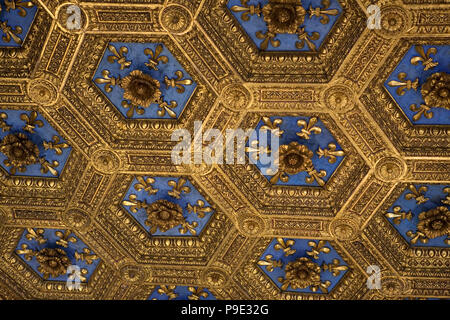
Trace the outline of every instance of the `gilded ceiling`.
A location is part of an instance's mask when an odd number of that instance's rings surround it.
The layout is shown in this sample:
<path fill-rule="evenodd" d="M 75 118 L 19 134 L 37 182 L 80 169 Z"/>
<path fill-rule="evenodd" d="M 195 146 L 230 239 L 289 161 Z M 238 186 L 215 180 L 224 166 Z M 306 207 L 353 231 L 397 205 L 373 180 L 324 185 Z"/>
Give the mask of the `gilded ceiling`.
<path fill-rule="evenodd" d="M 97 0 L 0 0 L 0 299 L 287 299 L 361 299 L 450 298 L 450 5 L 446 0 Z M 252 163 L 175 165 L 170 154 L 177 143 L 170 138 L 177 128 L 195 132 L 195 121 L 201 121 L 204 129 L 264 129 L 279 136 L 279 172 L 271 175 L 257 155 Z M 259 146 L 246 142 L 246 158 Z M 75 289 L 67 284 L 76 277 L 81 284 Z"/>

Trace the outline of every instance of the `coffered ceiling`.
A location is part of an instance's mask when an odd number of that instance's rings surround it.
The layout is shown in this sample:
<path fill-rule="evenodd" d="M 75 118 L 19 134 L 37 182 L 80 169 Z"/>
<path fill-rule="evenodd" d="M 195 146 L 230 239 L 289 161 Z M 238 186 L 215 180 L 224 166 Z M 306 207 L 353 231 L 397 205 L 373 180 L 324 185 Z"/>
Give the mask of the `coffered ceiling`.
<path fill-rule="evenodd" d="M 355 299 L 450 298 L 450 7 L 447 0 L 175 0 L 31 0 L 0 0 L 0 299 Z M 266 129 L 280 137 L 278 174 L 269 174 L 259 158 L 249 164 L 174 164 L 170 154 L 177 142 L 170 138 L 175 129 L 185 129 L 193 135 L 195 121 L 202 121 L 204 129 Z M 368 28 L 368 6 L 375 4 L 380 8 L 380 28 Z M 82 281 L 78 291 L 66 284 L 75 277 Z M 380 277 L 380 288 L 367 285 L 375 275 Z M 247 153 L 256 146 L 247 142 Z"/>

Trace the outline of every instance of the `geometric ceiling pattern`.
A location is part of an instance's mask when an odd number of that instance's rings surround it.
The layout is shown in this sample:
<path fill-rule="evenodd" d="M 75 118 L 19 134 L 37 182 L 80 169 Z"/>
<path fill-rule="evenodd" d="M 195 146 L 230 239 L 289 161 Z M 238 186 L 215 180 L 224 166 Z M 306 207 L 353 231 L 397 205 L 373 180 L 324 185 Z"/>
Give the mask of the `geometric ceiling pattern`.
<path fill-rule="evenodd" d="M 446 299 L 450 297 L 450 84 L 448 7 L 443 0 L 398 0 L 378 2 L 381 18 L 378 29 L 369 28 L 367 7 L 375 1 L 357 0 L 175 0 L 121 1 L 0 0 L 0 299 L 234 300 L 245 299 L 312 300 Z M 171 138 L 176 129 L 184 129 L 194 141 L 197 121 L 201 121 L 203 132 L 212 128 L 224 134 L 230 129 L 259 129 L 279 138 L 278 150 L 260 149 L 260 138 L 244 142 L 246 163 L 229 164 L 175 164 L 171 152 L 180 141 Z M 263 153 L 278 154 L 278 172 L 271 172 L 256 155 Z M 66 284 L 76 277 L 81 281 L 76 290 Z M 380 287 L 367 285 L 374 275 L 380 279 Z"/>

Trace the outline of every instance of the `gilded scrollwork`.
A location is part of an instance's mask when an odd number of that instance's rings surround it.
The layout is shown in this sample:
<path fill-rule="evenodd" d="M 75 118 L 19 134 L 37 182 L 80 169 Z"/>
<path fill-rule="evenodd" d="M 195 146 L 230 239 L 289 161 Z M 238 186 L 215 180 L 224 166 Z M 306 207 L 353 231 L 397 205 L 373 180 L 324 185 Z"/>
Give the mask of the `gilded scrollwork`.
<path fill-rule="evenodd" d="M 158 299 L 181 300 L 239 299 L 402 299 L 445 298 L 449 296 L 450 218 L 448 98 L 448 9 L 425 0 L 380 2 L 381 29 L 368 30 L 365 4 L 354 0 L 250 0 L 158 1 L 148 6 L 132 3 L 32 1 L 0 0 L 0 194 L 0 299 Z M 245 158 L 257 162 L 243 165 L 172 164 L 170 152 L 175 144 L 170 138 L 175 129 L 185 129 L 192 134 L 194 121 L 202 119 L 205 129 L 258 128 L 281 139 L 280 149 L 273 150 L 259 141 L 247 141 Z M 382 273 L 380 290 L 368 290 L 366 268 L 377 264 Z M 279 153 L 279 172 L 268 176 L 258 162 L 261 158 Z M 72 265 L 80 266 L 81 291 L 70 290 L 64 283 L 76 275 L 66 271 Z M 80 8 L 80 28 L 68 27 L 71 4 Z"/>

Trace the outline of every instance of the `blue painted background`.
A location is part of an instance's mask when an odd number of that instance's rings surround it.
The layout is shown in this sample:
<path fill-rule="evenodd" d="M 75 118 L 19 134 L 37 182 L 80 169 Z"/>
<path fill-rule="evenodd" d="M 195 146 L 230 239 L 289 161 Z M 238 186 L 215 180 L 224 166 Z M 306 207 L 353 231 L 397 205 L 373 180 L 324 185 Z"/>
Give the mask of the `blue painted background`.
<path fill-rule="evenodd" d="M 423 116 L 417 121 L 413 121 L 413 117 L 416 112 L 410 110 L 410 105 L 416 104 L 419 108 L 420 104 L 424 104 L 420 88 L 426 81 L 428 77 L 437 72 L 443 72 L 450 73 L 450 45 L 444 46 L 423 46 L 426 53 L 429 48 L 433 47 L 437 48 L 437 55 L 431 55 L 434 61 L 440 63 L 435 67 L 426 71 L 425 72 L 421 61 L 416 66 L 410 63 L 411 58 L 415 56 L 419 56 L 415 49 L 415 46 L 412 46 L 389 77 L 384 83 L 385 87 L 396 101 L 412 124 L 421 125 L 441 125 L 450 124 L 450 110 L 442 108 L 432 108 L 433 118 L 428 119 Z M 392 87 L 387 84 L 393 80 L 399 81 L 398 74 L 403 72 L 407 74 L 406 80 L 414 80 L 419 77 L 419 86 L 417 91 L 409 90 L 402 96 L 400 96 L 396 93 L 397 87 Z"/>
<path fill-rule="evenodd" d="M 273 256 L 272 260 L 281 260 L 283 263 L 283 268 L 277 267 L 271 272 L 267 271 L 265 266 L 259 266 L 268 277 L 281 289 L 282 283 L 278 281 L 279 276 L 285 278 L 285 267 L 288 263 L 296 260 L 302 257 L 307 257 L 322 267 L 322 263 L 328 264 L 332 263 L 333 259 L 338 259 L 341 265 L 349 266 L 329 243 L 328 241 L 325 246 L 331 249 L 329 253 L 325 253 L 321 252 L 318 257 L 318 259 L 314 259 L 314 257 L 307 255 L 306 251 L 311 251 L 308 242 L 313 241 L 318 244 L 319 240 L 283 238 L 285 242 L 289 240 L 294 240 L 295 244 L 291 248 L 297 250 L 294 254 L 286 257 L 283 250 L 276 250 L 274 247 L 277 242 L 275 238 L 261 256 L 259 260 L 264 260 L 267 254 Z M 330 281 L 331 283 L 328 289 L 329 293 L 332 290 L 348 270 L 341 271 L 337 277 L 334 277 L 328 269 L 327 271 L 321 271 L 321 282 Z M 307 293 L 314 293 L 309 287 L 304 289 L 292 289 L 289 285 L 288 291 Z M 319 290 L 315 292 L 321 294 L 320 288 Z"/>
<path fill-rule="evenodd" d="M 199 235 L 214 213 L 214 209 L 209 213 L 205 213 L 204 217 L 200 218 L 194 213 L 188 213 L 187 208 L 188 203 L 193 206 L 197 204 L 197 200 L 203 200 L 206 208 L 211 206 L 208 202 L 192 184 L 189 180 L 183 185 L 191 188 L 190 193 L 181 193 L 180 200 L 167 194 L 174 189 L 167 184 L 171 180 L 178 182 L 179 177 L 153 177 L 155 180 L 153 187 L 159 191 L 155 194 L 149 196 L 147 192 L 143 190 L 139 191 L 135 190 L 134 185 L 138 183 L 138 179 L 134 179 L 123 200 L 128 200 L 130 195 L 137 195 L 137 200 L 143 201 L 146 200 L 148 204 L 163 199 L 178 204 L 183 210 L 183 215 L 190 224 L 195 221 L 199 224 L 195 229 Z M 122 205 L 149 233 L 151 227 L 146 225 L 147 214 L 145 209 L 141 209 L 136 213 L 132 213 L 129 206 Z M 159 229 L 152 235 L 157 236 L 192 236 L 191 232 L 189 231 L 182 235 L 179 231 L 180 225 L 162 233 Z M 144 179 L 148 178 L 146 175 Z"/>
<path fill-rule="evenodd" d="M 167 90 L 164 81 L 164 77 L 175 78 L 175 72 L 181 70 L 184 76 L 183 79 L 192 79 L 189 75 L 171 53 L 163 44 L 163 50 L 160 56 L 167 56 L 169 60 L 167 64 L 159 63 L 158 67 L 158 71 L 151 69 L 145 65 L 149 60 L 150 56 L 144 54 L 145 48 L 150 48 L 154 52 L 159 43 L 148 43 L 144 44 L 134 43 L 112 42 L 111 44 L 118 50 L 124 46 L 128 48 L 128 53 L 124 54 L 126 60 L 132 62 L 129 68 L 125 68 L 124 70 L 120 70 L 120 65 L 115 61 L 113 65 L 107 61 L 108 56 L 114 55 L 107 49 L 101 61 L 93 78 L 95 84 L 126 118 L 128 118 L 126 114 L 128 110 L 122 106 L 124 90 L 119 86 L 114 86 L 111 93 L 105 92 L 105 84 L 99 84 L 95 83 L 95 79 L 102 78 L 102 71 L 107 69 L 110 73 L 110 77 L 119 77 L 124 78 L 134 70 L 139 70 L 160 82 L 160 89 L 163 99 L 168 103 L 175 100 L 178 104 L 177 107 L 172 109 L 176 114 L 179 117 L 189 100 L 197 85 L 194 80 L 192 85 L 185 86 L 185 92 L 181 94 L 177 92 L 177 89 L 172 87 Z M 159 109 L 157 104 L 151 104 L 149 108 L 144 108 L 145 114 L 139 115 L 135 112 L 132 118 L 151 119 L 172 119 L 167 113 L 162 117 L 156 115 Z"/>
<path fill-rule="evenodd" d="M 407 188 L 389 209 L 388 212 L 393 212 L 393 208 L 397 206 L 401 207 L 403 211 L 407 212 L 411 211 L 413 217 L 411 220 L 403 219 L 400 224 L 395 224 L 392 219 L 388 219 L 392 225 L 405 239 L 411 246 L 428 247 L 450 247 L 444 243 L 445 236 L 432 239 L 429 239 L 428 243 L 424 244 L 419 240 L 414 244 L 410 243 L 411 238 L 406 235 L 407 231 L 411 230 L 415 233 L 417 230 L 417 225 L 419 221 L 418 215 L 423 212 L 440 206 L 444 206 L 450 209 L 450 206 L 443 204 L 441 201 L 445 199 L 447 195 L 443 191 L 444 188 L 449 187 L 449 185 L 415 185 L 417 189 L 422 186 L 428 187 L 427 192 L 423 195 L 430 200 L 417 206 L 415 198 L 410 200 L 405 199 L 405 195 L 412 192 Z"/>
<path fill-rule="evenodd" d="M 310 117 L 282 117 L 272 116 L 270 118 L 272 122 L 277 119 L 282 119 L 283 123 L 279 126 L 280 130 L 285 130 L 279 141 L 280 146 L 284 144 L 288 145 L 290 143 L 294 141 L 298 142 L 301 145 L 306 145 L 314 154 L 312 161 L 317 171 L 326 170 L 327 175 L 321 179 L 327 182 L 344 158 L 345 157 L 337 157 L 337 161 L 333 164 L 328 163 L 328 158 L 322 157 L 321 159 L 317 154 L 318 148 L 328 149 L 328 144 L 333 143 L 337 146 L 336 151 L 342 150 L 339 144 L 319 118 L 315 125 L 323 130 L 320 134 L 311 134 L 308 140 L 299 137 L 295 134 L 301 130 L 296 121 L 303 119 L 309 123 Z M 301 172 L 295 175 L 289 175 L 289 182 L 282 182 L 280 179 L 275 185 L 308 186 L 320 186 L 315 180 L 311 185 L 304 180 L 308 176 L 307 172 Z M 256 165 L 264 176 L 269 165 L 262 165 L 260 161 L 256 161 Z M 263 120 L 261 119 L 256 128 L 257 133 L 264 124 Z M 265 175 L 268 180 L 273 176 Z M 269 135 L 268 142 L 270 146 L 270 137 Z M 247 141 L 247 147 L 249 144 Z"/>
<path fill-rule="evenodd" d="M 18 14 L 20 9 L 11 10 L 8 12 L 6 11 L 5 0 L 0 0 L 1 11 L 0 14 L 0 22 L 5 22 L 6 20 L 8 25 L 14 30 L 16 26 L 20 26 L 23 30 L 21 34 L 15 34 L 22 40 L 22 44 L 17 44 L 12 38 L 8 43 L 3 40 L 4 33 L 0 27 L 0 47 L 18 47 L 22 46 L 23 42 L 26 37 L 37 12 L 37 6 L 35 5 L 31 8 L 24 8 L 27 13 L 26 17 L 22 17 Z"/>
<path fill-rule="evenodd" d="M 51 125 L 50 125 L 39 112 L 36 120 L 40 120 L 45 124 L 41 127 L 36 126 L 34 135 L 22 129 L 26 123 L 20 119 L 20 115 L 25 113 L 29 116 L 32 111 L 14 110 L 7 110 L 1 109 L 0 113 L 6 113 L 8 117 L 5 121 L 8 125 L 12 127 L 10 131 L 4 132 L 0 129 L 0 139 L 2 139 L 9 134 L 22 133 L 26 135 L 30 140 L 38 146 L 40 153 L 40 157 L 45 157 L 50 163 L 54 160 L 59 161 L 59 166 L 55 168 L 60 175 L 70 154 L 72 147 L 62 149 L 62 155 L 57 155 L 55 150 L 44 150 L 43 141 L 51 142 L 56 134 L 60 139 L 60 143 L 66 142 Z M 45 177 L 55 177 L 50 172 L 44 173 L 40 173 L 41 165 L 40 163 L 27 166 L 27 170 L 23 172 L 16 171 L 15 175 L 22 176 Z M 0 165 L 8 172 L 10 172 L 11 167 L 6 167 L 3 162 L 7 157 L 2 153 L 0 153 Z"/>
<path fill-rule="evenodd" d="M 303 27 L 305 27 L 305 31 L 311 36 L 312 32 L 319 32 L 320 39 L 312 41 L 318 49 L 343 11 L 337 0 L 331 0 L 330 7 L 326 10 L 339 9 L 339 14 L 335 16 L 329 15 L 330 21 L 326 24 L 322 24 L 319 17 L 314 16 L 310 18 L 308 13 L 305 15 Z M 259 48 L 262 41 L 264 40 L 256 38 L 256 32 L 261 31 L 265 34 L 268 30 L 267 26 L 262 14 L 259 16 L 255 15 L 251 16 L 249 21 L 245 21 L 241 19 L 242 12 L 235 12 L 230 9 L 235 5 L 242 6 L 240 0 L 228 0 L 227 7 L 248 35 Z M 297 34 L 289 34 L 278 34 L 275 38 L 275 40 L 280 40 L 281 43 L 279 47 L 275 48 L 269 44 L 267 51 L 311 51 L 306 45 L 301 49 L 297 49 L 295 45 L 296 41 L 299 41 Z M 323 8 L 321 0 L 303 0 L 301 3 L 306 12 L 311 4 L 315 8 L 319 7 Z M 267 0 L 250 0 L 247 5 L 255 5 L 260 4 L 262 9 L 269 1 Z"/>
<path fill-rule="evenodd" d="M 72 232 L 69 237 L 73 237 L 77 239 L 76 243 L 68 242 L 68 248 L 65 248 L 56 244 L 56 242 L 61 239 L 54 234 L 58 231 L 63 233 L 67 230 L 57 229 L 44 229 L 43 237 L 48 241 L 43 244 L 39 244 L 34 240 L 29 240 L 25 237 L 28 232 L 29 231 L 25 230 L 15 250 L 20 250 L 22 245 L 23 244 L 27 244 L 29 249 L 38 251 L 44 248 L 58 248 L 64 250 L 71 261 L 72 265 L 76 265 L 80 267 L 80 269 L 87 269 L 88 273 L 84 277 L 88 280 L 93 273 L 100 261 L 100 259 L 94 260 L 92 264 L 88 265 L 85 261 L 77 260 L 75 258 L 75 252 L 82 253 L 83 248 L 87 248 L 86 244 L 75 235 Z M 18 256 L 38 274 L 42 277 L 42 274 L 38 271 L 39 263 L 33 255 L 32 260 L 28 261 L 25 259 L 23 253 Z M 49 281 L 67 281 L 68 275 L 67 274 L 54 278 L 50 274 Z M 90 254 L 94 254 L 92 250 Z"/>

